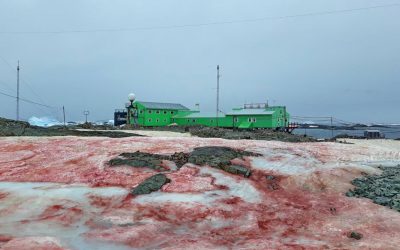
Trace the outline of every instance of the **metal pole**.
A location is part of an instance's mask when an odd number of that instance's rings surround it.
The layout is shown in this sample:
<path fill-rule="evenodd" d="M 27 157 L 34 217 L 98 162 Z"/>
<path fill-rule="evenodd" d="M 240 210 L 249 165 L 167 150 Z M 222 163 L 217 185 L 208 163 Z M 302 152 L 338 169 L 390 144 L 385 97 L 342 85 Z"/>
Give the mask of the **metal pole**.
<path fill-rule="evenodd" d="M 219 65 L 217 65 L 217 95 L 216 112 L 216 126 L 219 127 L 219 120 L 218 122 L 219 118 L 219 82 L 220 76 L 219 69 Z"/>
<path fill-rule="evenodd" d="M 19 121 L 19 98 L 20 100 L 19 95 L 19 76 L 20 70 L 19 61 L 18 59 L 17 74 L 17 107 L 16 116 L 16 120 Z"/>
<path fill-rule="evenodd" d="M 330 117 L 331 129 L 331 138 L 335 137 L 333 135 L 333 117 Z"/>
<path fill-rule="evenodd" d="M 65 108 L 63 105 L 63 114 L 64 128 L 66 125 L 65 112 Z"/>
<path fill-rule="evenodd" d="M 85 123 L 89 122 L 87 120 L 87 118 L 90 112 L 87 110 L 85 110 L 83 114 L 85 115 Z"/>

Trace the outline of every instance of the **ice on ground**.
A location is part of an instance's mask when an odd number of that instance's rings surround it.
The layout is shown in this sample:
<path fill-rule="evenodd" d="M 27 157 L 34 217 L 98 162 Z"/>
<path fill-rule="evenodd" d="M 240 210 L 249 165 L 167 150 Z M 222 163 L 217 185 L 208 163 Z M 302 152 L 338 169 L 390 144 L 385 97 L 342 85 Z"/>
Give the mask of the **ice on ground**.
<path fill-rule="evenodd" d="M 128 192 L 125 189 L 112 187 L 106 188 L 91 188 L 84 185 L 62 185 L 51 183 L 34 183 L 0 182 L 0 193 L 8 194 L 0 201 L 0 235 L 11 235 L 17 239 L 5 244 L 6 249 L 14 249 L 27 239 L 28 241 L 33 236 L 38 237 L 39 241 L 45 240 L 46 242 L 51 236 L 60 241 L 62 246 L 74 249 L 92 249 L 96 244 L 89 243 L 80 235 L 88 230 L 87 226 L 84 223 L 96 209 L 92 207 L 88 199 L 89 195 L 94 195 L 106 198 L 116 197 L 120 197 L 118 203 L 122 202 Z M 112 249 L 111 245 L 107 244 L 102 246 L 97 246 L 97 249 Z M 36 238 L 31 243 L 36 242 Z M 51 249 L 49 248 L 43 247 L 43 249 Z"/>
<path fill-rule="evenodd" d="M 193 136 L 189 133 L 185 133 L 169 131 L 162 131 L 144 130 L 114 130 L 117 132 L 122 132 L 132 134 L 141 135 L 151 137 L 172 138 L 187 137 L 191 137 Z M 110 130 L 100 130 L 82 129 L 78 129 L 76 130 L 83 131 L 99 131 L 110 132 Z"/>
<path fill-rule="evenodd" d="M 261 195 L 257 189 L 251 184 L 249 180 L 242 178 L 235 178 L 227 174 L 221 170 L 209 167 L 202 167 L 200 173 L 204 174 L 208 174 L 215 178 L 214 184 L 225 186 L 229 189 L 226 190 L 228 197 L 239 197 L 243 200 L 250 203 L 258 203 L 262 201 Z"/>
<path fill-rule="evenodd" d="M 252 161 L 252 167 L 256 169 L 263 170 L 265 170 L 287 175 L 298 174 L 304 174 L 313 172 L 315 170 L 312 168 L 307 168 L 303 166 L 299 165 L 296 165 L 296 162 L 274 162 L 276 161 L 271 162 L 264 158 L 253 158 Z"/>
<path fill-rule="evenodd" d="M 197 203 L 205 205 L 211 204 L 219 197 L 223 194 L 219 191 L 208 191 L 210 192 L 200 193 L 201 194 L 189 193 L 185 194 L 181 193 L 172 193 L 156 192 L 146 195 L 142 195 L 137 197 L 132 201 L 139 203 L 145 204 L 146 203 L 164 203 L 168 202 L 177 203 Z"/>

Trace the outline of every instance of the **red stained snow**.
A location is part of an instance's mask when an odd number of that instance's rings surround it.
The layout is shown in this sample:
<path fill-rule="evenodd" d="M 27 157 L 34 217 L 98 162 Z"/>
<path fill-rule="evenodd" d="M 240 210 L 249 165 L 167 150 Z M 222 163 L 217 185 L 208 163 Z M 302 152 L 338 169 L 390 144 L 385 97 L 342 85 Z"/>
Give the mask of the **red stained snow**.
<path fill-rule="evenodd" d="M 59 242 L 55 239 L 48 237 L 27 237 L 25 238 L 16 238 L 9 241 L 0 248 L 3 250 L 68 250 L 65 248 L 61 247 Z"/>
<path fill-rule="evenodd" d="M 71 225 L 76 222 L 79 221 L 83 214 L 83 210 L 75 205 L 70 206 L 63 204 L 57 204 L 49 207 L 40 215 L 38 219 L 41 220 L 45 220 L 54 221 L 60 223 L 65 226 Z"/>
<path fill-rule="evenodd" d="M 171 182 L 163 186 L 162 191 L 166 192 L 185 193 L 197 193 L 214 190 L 222 189 L 226 188 L 223 186 L 214 184 L 214 179 L 210 176 L 199 175 L 199 168 L 194 168 L 183 166 L 178 172 L 171 173 L 166 176 L 171 179 Z"/>
<path fill-rule="evenodd" d="M 0 200 L 8 196 L 10 194 L 5 192 L 0 192 Z"/>
<path fill-rule="evenodd" d="M 342 194 L 351 187 L 350 181 L 365 171 L 372 171 L 351 163 L 372 158 L 380 160 L 397 160 L 399 155 L 389 150 L 376 152 L 365 147 L 327 143 L 314 143 L 294 144 L 277 142 L 212 140 L 196 138 L 129 138 L 119 139 L 66 137 L 62 138 L 0 138 L 0 181 L 19 182 L 30 182 L 81 183 L 88 184 L 93 192 L 85 196 L 86 201 L 63 197 L 54 200 L 53 204 L 43 207 L 40 214 L 25 218 L 19 218 L 14 226 L 22 225 L 27 228 L 35 221 L 55 223 L 71 229 L 79 222 L 89 227 L 83 235 L 89 242 L 108 242 L 136 248 L 196 249 L 320 249 L 396 249 L 400 244 L 400 214 L 387 208 L 376 205 L 366 199 L 347 198 Z M 140 150 L 144 152 L 170 154 L 183 151 L 187 152 L 195 147 L 208 145 L 228 146 L 262 153 L 266 166 L 255 166 L 252 162 L 253 156 L 242 160 L 236 159 L 231 163 L 246 166 L 253 170 L 250 178 L 228 174 L 222 171 L 188 164 L 177 171 L 169 171 L 166 176 L 172 181 L 165 185 L 160 192 L 137 197 L 104 195 L 95 191 L 99 187 L 121 187 L 128 190 L 156 172 L 148 169 L 125 167 L 108 167 L 107 161 L 123 152 L 133 152 Z M 51 238 L 20 238 L 0 231 L 0 246 L 6 249 L 23 249 L 27 246 L 39 246 L 31 249 L 62 249 L 61 245 Z M 1 216 L 13 217 L 13 211 L 18 211 L 24 202 L 32 202 L 19 194 L 0 190 L 0 200 L 16 199 L 9 207 L 0 207 Z M 347 236 L 352 230 L 364 235 L 363 239 L 357 241 Z"/>

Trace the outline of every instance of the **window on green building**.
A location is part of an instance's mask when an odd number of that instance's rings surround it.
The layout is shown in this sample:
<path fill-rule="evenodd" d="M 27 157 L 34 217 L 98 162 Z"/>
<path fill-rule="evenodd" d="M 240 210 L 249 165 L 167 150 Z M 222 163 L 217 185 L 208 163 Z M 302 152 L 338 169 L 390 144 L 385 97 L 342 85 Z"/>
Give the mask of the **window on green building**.
<path fill-rule="evenodd" d="M 167 122 L 167 119 L 164 119 L 164 122 Z"/>
<path fill-rule="evenodd" d="M 174 112 L 172 111 L 169 113 L 174 114 Z"/>
<path fill-rule="evenodd" d="M 152 119 L 150 118 L 149 117 L 148 122 L 152 122 Z"/>
<path fill-rule="evenodd" d="M 162 112 L 165 114 L 167 114 L 167 111 Z"/>
<path fill-rule="evenodd" d="M 210 123 L 213 123 L 213 119 L 210 119 Z"/>
<path fill-rule="evenodd" d="M 156 114 L 160 114 L 160 111 L 158 110 L 157 109 Z"/>
<path fill-rule="evenodd" d="M 143 110 L 140 110 L 139 113 L 142 114 L 143 114 Z"/>
<path fill-rule="evenodd" d="M 157 124 L 159 121 L 158 117 L 156 120 Z"/>
<path fill-rule="evenodd" d="M 193 119 L 192 122 L 195 123 L 196 121 L 196 119 Z"/>
<path fill-rule="evenodd" d="M 152 110 L 148 110 L 148 114 L 151 114 L 152 112 Z"/>

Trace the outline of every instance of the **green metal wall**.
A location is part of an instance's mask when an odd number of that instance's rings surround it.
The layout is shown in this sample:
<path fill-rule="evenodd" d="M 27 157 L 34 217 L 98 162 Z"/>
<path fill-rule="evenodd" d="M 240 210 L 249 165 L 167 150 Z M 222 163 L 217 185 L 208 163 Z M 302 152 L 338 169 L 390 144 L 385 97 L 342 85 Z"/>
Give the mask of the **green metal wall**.
<path fill-rule="evenodd" d="M 141 126 L 149 126 L 153 127 L 162 126 L 166 126 L 171 124 L 171 118 L 179 113 L 181 111 L 176 110 L 164 109 L 148 109 L 138 102 L 133 104 L 134 108 L 136 108 L 138 113 L 138 117 L 136 122 Z M 130 119 L 129 124 L 134 124 L 134 120 L 131 116 Z"/>
<path fill-rule="evenodd" d="M 194 126 L 198 125 L 212 127 L 217 127 L 216 117 L 201 117 L 200 112 L 198 116 L 195 116 L 198 111 L 184 110 L 156 109 L 146 109 L 140 102 L 136 102 L 132 106 L 138 110 L 138 117 L 136 121 L 138 125 L 143 126 L 159 127 L 160 126 L 167 126 L 174 123 L 181 126 Z M 289 122 L 290 116 L 286 111 L 286 107 L 276 106 L 278 107 L 268 107 L 266 111 L 274 111 L 274 114 L 252 115 L 248 114 L 240 115 L 226 115 L 218 118 L 218 126 L 231 128 L 232 127 L 263 128 L 275 128 L 286 127 Z M 129 124 L 134 124 L 133 117 L 130 117 Z M 240 110 L 239 108 L 234 110 Z"/>
<path fill-rule="evenodd" d="M 238 116 L 235 116 L 236 119 L 235 120 L 234 127 L 239 127 L 241 124 L 246 123 L 252 123 L 252 127 L 259 128 L 274 128 L 276 127 L 272 115 L 242 115 Z M 254 120 L 255 118 L 255 122 Z"/>
<path fill-rule="evenodd" d="M 215 127 L 217 126 L 217 118 L 215 117 L 176 117 L 172 119 L 175 123 L 181 126 L 194 126 L 198 125 L 202 126 Z M 232 127 L 233 125 L 232 119 L 231 119 L 227 117 L 219 117 L 218 120 L 218 126 L 221 127 Z"/>

